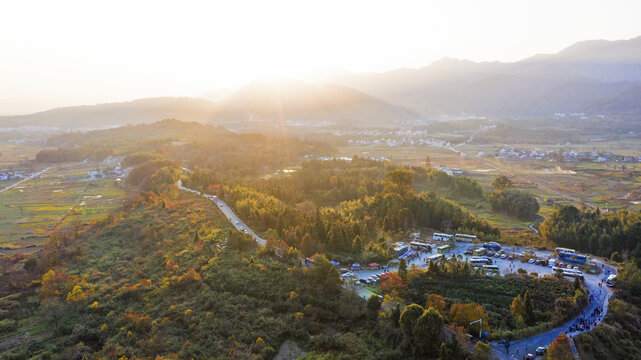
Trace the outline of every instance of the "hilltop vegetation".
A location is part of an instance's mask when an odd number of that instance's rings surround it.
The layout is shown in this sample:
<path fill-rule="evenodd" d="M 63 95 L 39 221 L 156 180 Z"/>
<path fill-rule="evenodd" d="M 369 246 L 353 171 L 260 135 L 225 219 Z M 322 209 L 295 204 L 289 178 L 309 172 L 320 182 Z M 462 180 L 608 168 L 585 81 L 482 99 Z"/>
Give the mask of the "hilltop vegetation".
<path fill-rule="evenodd" d="M 605 257 L 611 257 L 620 262 L 624 253 L 628 253 L 632 258 L 641 259 L 641 253 L 641 214 L 624 210 L 603 213 L 599 210 L 580 210 L 572 206 L 561 206 L 540 225 L 540 230 L 543 237 L 560 246 L 567 247 Z"/>

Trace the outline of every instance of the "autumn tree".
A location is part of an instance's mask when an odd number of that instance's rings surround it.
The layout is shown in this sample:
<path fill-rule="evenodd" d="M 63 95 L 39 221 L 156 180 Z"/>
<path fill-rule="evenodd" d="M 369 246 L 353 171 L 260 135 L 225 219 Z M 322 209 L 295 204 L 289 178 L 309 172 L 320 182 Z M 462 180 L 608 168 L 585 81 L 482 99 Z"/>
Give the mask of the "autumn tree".
<path fill-rule="evenodd" d="M 548 348 L 547 357 L 550 360 L 573 360 L 574 356 L 571 349 L 570 341 L 566 334 L 560 334 Z"/>
<path fill-rule="evenodd" d="M 489 330 L 489 316 L 485 312 L 481 306 L 475 303 L 464 304 L 458 303 L 454 303 L 450 308 L 450 312 L 452 321 L 456 324 L 464 327 L 470 330 L 470 323 L 477 320 L 482 319 L 482 330 L 487 331 Z"/>
<path fill-rule="evenodd" d="M 432 308 L 437 311 L 437 312 L 443 316 L 445 313 L 446 304 L 444 300 L 442 295 L 436 294 L 429 294 L 427 297 L 425 308 Z"/>
<path fill-rule="evenodd" d="M 501 176 L 496 178 L 493 182 L 493 188 L 496 190 L 505 190 L 509 188 L 513 187 L 513 182 L 506 176 Z"/>
<path fill-rule="evenodd" d="M 383 293 L 395 293 L 396 295 L 403 296 L 407 291 L 407 286 L 405 282 L 395 273 L 391 273 L 386 276 L 382 278 L 381 282 L 380 289 Z"/>
<path fill-rule="evenodd" d="M 493 359 L 493 352 L 489 344 L 486 344 L 480 341 L 478 341 L 475 345 L 473 349 L 479 360 L 489 360 Z"/>

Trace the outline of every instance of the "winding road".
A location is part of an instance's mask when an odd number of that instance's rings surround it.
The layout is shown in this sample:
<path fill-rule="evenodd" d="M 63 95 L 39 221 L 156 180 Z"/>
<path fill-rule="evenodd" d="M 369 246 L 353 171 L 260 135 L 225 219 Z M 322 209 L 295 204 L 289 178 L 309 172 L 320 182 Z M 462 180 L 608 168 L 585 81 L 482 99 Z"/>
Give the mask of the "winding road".
<path fill-rule="evenodd" d="M 570 336 L 577 335 L 583 331 L 570 332 L 569 328 L 581 317 L 588 317 L 596 307 L 602 307 L 603 311 L 598 317 L 591 319 L 597 324 L 601 322 L 607 313 L 609 299 L 613 293 L 613 289 L 599 285 L 606 272 L 616 275 L 616 269 L 597 260 L 596 264 L 602 268 L 604 274 L 598 275 L 584 274 L 586 288 L 593 299 L 579 316 L 556 328 L 528 338 L 512 341 L 508 353 L 503 345 L 494 342 L 490 344 L 497 358 L 503 360 L 519 359 L 529 353 L 533 354 L 539 346 L 548 347 L 561 333 L 566 333 Z M 204 194 L 199 191 L 184 187 L 180 179 L 176 184 L 179 189 L 201 196 L 213 201 L 221 211 L 239 231 L 248 233 L 261 245 L 265 246 L 266 240 L 260 237 L 246 225 L 242 221 L 225 202 L 213 195 Z M 525 263 L 519 261 L 496 258 L 495 262 L 499 267 L 502 274 L 516 272 L 517 267 L 524 268 L 529 273 L 536 272 L 541 276 L 554 273 L 551 267 Z M 395 270 L 397 266 L 390 266 L 385 270 L 367 270 L 354 272 L 358 279 L 368 278 L 372 275 Z M 445 254 L 448 257 L 462 255 L 466 250 L 474 245 L 470 243 L 458 242 L 455 249 Z M 423 255 L 409 261 L 408 266 L 414 265 L 424 268 L 428 268 Z M 541 251 L 535 250 L 535 256 L 542 258 L 551 258 L 554 253 L 547 251 Z M 361 297 L 368 298 L 371 293 L 366 289 L 356 285 L 356 291 Z M 503 247 L 509 255 L 532 249 Z"/>
<path fill-rule="evenodd" d="M 203 194 L 202 192 L 192 189 L 183 186 L 180 179 L 176 184 L 178 188 L 184 191 L 190 192 L 195 194 L 199 196 L 203 196 L 208 199 L 213 201 L 217 206 L 219 210 L 223 213 L 237 230 L 251 235 L 254 240 L 259 244 L 263 246 L 266 244 L 266 240 L 260 237 L 239 218 L 224 201 L 220 199 L 215 195 Z M 183 168 L 184 171 L 191 172 L 187 169 Z"/>

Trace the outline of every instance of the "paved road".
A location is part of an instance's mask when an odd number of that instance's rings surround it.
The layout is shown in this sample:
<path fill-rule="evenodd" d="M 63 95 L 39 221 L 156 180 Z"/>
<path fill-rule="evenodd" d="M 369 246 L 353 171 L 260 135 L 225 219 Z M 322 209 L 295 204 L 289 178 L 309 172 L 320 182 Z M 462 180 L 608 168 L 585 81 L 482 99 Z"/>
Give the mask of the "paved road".
<path fill-rule="evenodd" d="M 39 172 L 33 174 L 28 177 L 21 180 L 6 187 L 2 189 L 0 189 L 0 193 L 2 193 L 11 189 L 15 187 L 40 175 L 50 170 L 51 168 L 49 167 Z"/>
<path fill-rule="evenodd" d="M 213 201 L 219 209 L 229 220 L 236 229 L 242 232 L 245 232 L 252 236 L 253 239 L 258 243 L 263 246 L 266 244 L 266 240 L 260 237 L 249 228 L 231 209 L 224 201 L 213 195 L 205 194 L 204 195 L 199 191 L 184 187 L 180 179 L 176 184 L 179 189 L 196 194 L 199 196 L 203 196 L 208 199 Z M 183 170 L 188 171 L 188 169 L 183 168 Z"/>
<path fill-rule="evenodd" d="M 490 344 L 499 359 L 510 360 L 518 348 L 520 354 L 515 358 L 520 359 L 523 354 L 534 353 L 538 346 L 549 346 L 557 336 L 565 332 L 571 336 L 581 333 L 576 331 L 569 334 L 569 327 L 582 316 L 580 315 L 570 321 L 555 329 L 524 339 L 511 341 L 510 354 L 507 354 L 504 347 L 496 342 Z M 600 323 L 607 312 L 607 304 L 613 290 L 605 286 L 599 287 L 600 280 L 606 276 L 605 271 L 616 274 L 616 269 L 597 260 L 598 266 L 604 268 L 604 274 L 598 275 L 584 274 L 585 284 L 588 290 L 594 297 L 583 313 L 589 315 L 598 305 L 603 308 L 602 314 L 593 320 Z M 494 264 L 499 266 L 501 274 L 517 273 L 518 268 L 522 268 L 529 273 L 535 272 L 541 277 L 545 275 L 553 274 L 552 267 L 533 264 L 516 260 L 493 258 Z M 372 275 L 397 270 L 397 265 L 392 265 L 385 270 L 369 270 L 353 271 L 358 279 L 368 278 Z M 445 254 L 446 257 L 461 256 L 464 261 L 468 257 L 462 254 L 474 244 L 457 242 L 456 249 Z M 409 261 L 408 266 L 415 265 L 425 269 L 428 265 L 423 259 L 433 253 L 422 252 L 420 256 Z M 528 248 L 503 246 L 506 253 L 514 256 L 519 253 L 533 250 Z M 550 251 L 542 251 L 534 250 L 534 255 L 542 259 L 552 258 L 554 254 Z"/>
<path fill-rule="evenodd" d="M 577 321 L 583 315 L 579 315 L 574 319 L 553 330 L 524 339 L 511 341 L 510 354 L 507 354 L 504 347 L 496 342 L 491 343 L 497 357 L 503 360 L 511 360 L 518 349 L 519 353 L 517 359 L 528 353 L 533 353 L 540 346 L 548 347 L 558 335 L 568 332 L 571 337 L 582 332 L 578 331 L 569 333 L 569 327 Z M 597 318 L 593 319 L 598 325 L 606 315 L 608 302 L 612 294 L 612 289 L 605 286 L 599 288 L 599 283 L 603 277 L 607 276 L 606 272 L 616 274 L 616 269 L 597 260 L 597 265 L 603 268 L 604 274 L 598 275 L 584 274 L 585 282 L 589 295 L 593 295 L 593 299 L 582 313 L 588 316 L 598 305 L 603 308 L 602 314 Z M 220 199 L 213 195 L 203 194 L 198 191 L 184 187 L 179 179 L 177 186 L 181 189 L 207 198 L 215 202 L 221 211 L 240 232 L 246 230 L 259 244 L 264 246 L 266 241 L 257 235 Z M 534 272 L 541 276 L 553 273 L 552 267 L 532 264 L 514 260 L 494 258 L 494 264 L 498 265 L 501 274 L 516 273 L 520 267 L 530 273 Z M 553 258 L 553 253 L 549 251 L 541 251 L 524 248 L 504 246 L 503 248 L 508 255 L 514 255 L 526 251 L 533 251 L 536 256 L 542 259 Z M 372 275 L 397 270 L 399 265 L 393 264 L 379 270 L 367 270 L 353 271 L 358 279 L 368 278 Z M 456 256 L 468 260 L 463 253 L 475 244 L 456 241 L 456 248 L 444 254 L 448 258 Z M 408 261 L 408 267 L 414 265 L 424 268 L 428 267 L 425 258 L 433 253 L 421 252 L 419 256 Z M 368 298 L 372 293 L 361 286 L 356 285 L 355 293 L 364 298 Z"/>

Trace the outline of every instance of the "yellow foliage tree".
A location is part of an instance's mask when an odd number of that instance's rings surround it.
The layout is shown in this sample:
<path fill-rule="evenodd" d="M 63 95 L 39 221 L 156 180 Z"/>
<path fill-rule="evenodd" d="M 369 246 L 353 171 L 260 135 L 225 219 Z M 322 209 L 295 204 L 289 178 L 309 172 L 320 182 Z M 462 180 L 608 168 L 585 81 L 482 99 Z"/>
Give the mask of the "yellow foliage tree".
<path fill-rule="evenodd" d="M 66 299 L 69 304 L 73 303 L 86 300 L 87 296 L 79 285 L 75 285 L 72 291 L 68 293 Z"/>

